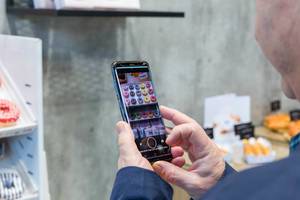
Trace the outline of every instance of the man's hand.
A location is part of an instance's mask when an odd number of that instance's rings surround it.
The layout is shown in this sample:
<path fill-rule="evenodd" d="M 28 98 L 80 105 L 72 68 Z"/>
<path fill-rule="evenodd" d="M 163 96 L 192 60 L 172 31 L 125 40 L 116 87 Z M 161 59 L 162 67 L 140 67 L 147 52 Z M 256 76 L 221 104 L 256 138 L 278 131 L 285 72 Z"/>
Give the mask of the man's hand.
<path fill-rule="evenodd" d="M 225 163 L 221 152 L 217 146 L 212 142 L 197 122 L 179 111 L 165 107 L 160 107 L 161 113 L 164 118 L 173 122 L 175 126 L 172 130 L 168 130 L 169 135 L 166 141 L 170 146 L 180 146 L 187 152 L 192 163 L 191 167 L 187 171 L 181 168 L 165 161 L 159 161 L 154 163 L 153 167 L 156 173 L 157 173 L 165 180 L 186 190 L 193 199 L 199 199 L 202 195 L 219 181 L 222 176 L 225 169 Z"/>
<path fill-rule="evenodd" d="M 125 168 L 123 167 L 133 166 L 142 168 L 150 170 L 154 170 L 153 169 L 151 165 L 140 153 L 137 148 L 131 128 L 127 123 L 123 122 L 118 122 L 116 126 L 117 126 L 118 137 L 119 151 L 118 169 Z"/>
<path fill-rule="evenodd" d="M 153 171 L 153 169 L 149 161 L 142 156 L 137 147 L 135 141 L 131 128 L 126 122 L 118 122 L 116 126 L 117 126 L 118 138 L 119 149 L 120 153 L 118 163 L 118 168 L 120 169 L 126 167 L 133 166 L 142 168 Z M 182 148 L 174 146 L 171 150 L 173 158 L 172 162 L 175 166 L 182 167 L 185 163 L 185 161 L 183 157 L 182 157 L 184 152 Z"/>

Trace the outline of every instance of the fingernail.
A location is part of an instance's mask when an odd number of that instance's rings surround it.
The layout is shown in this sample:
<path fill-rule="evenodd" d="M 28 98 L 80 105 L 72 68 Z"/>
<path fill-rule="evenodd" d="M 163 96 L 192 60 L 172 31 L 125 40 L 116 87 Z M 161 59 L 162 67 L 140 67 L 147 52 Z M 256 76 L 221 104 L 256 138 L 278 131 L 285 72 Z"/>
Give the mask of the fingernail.
<path fill-rule="evenodd" d="M 124 123 L 122 122 L 118 122 L 116 126 L 118 134 L 119 134 L 123 131 L 124 127 Z"/>
<path fill-rule="evenodd" d="M 167 145 L 172 146 L 172 143 L 170 141 L 172 136 L 168 135 L 168 137 L 167 137 L 165 142 L 166 142 Z"/>
<path fill-rule="evenodd" d="M 160 162 L 155 162 L 153 165 L 154 170 L 158 172 L 161 172 L 162 168 L 160 164 L 158 163 Z"/>
<path fill-rule="evenodd" d="M 169 139 L 170 135 L 167 135 L 166 142 L 168 144 L 169 144 L 169 140 L 171 139 Z"/>

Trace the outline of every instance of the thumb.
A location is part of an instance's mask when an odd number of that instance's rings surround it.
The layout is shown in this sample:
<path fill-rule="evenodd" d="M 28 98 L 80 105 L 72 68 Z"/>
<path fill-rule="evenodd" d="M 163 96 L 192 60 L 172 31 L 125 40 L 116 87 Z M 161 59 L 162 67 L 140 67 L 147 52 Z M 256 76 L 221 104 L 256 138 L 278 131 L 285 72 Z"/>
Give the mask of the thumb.
<path fill-rule="evenodd" d="M 122 121 L 117 123 L 116 127 L 118 134 L 118 142 L 120 154 L 121 157 L 126 156 L 124 157 L 135 155 L 139 152 L 137 148 L 132 130 L 128 123 Z"/>
<path fill-rule="evenodd" d="M 170 163 L 168 162 L 162 161 L 158 161 L 153 164 L 153 168 L 156 173 L 169 183 L 174 184 L 184 189 L 189 189 L 187 188 L 186 188 L 188 184 L 186 184 L 192 181 L 190 180 L 193 180 L 191 176 L 191 173 Z"/>

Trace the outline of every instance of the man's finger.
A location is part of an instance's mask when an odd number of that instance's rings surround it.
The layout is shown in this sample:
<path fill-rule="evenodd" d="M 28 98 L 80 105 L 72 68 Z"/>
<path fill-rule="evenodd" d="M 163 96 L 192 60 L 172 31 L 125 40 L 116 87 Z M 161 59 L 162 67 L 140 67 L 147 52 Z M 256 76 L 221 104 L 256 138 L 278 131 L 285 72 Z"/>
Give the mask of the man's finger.
<path fill-rule="evenodd" d="M 134 155 L 139 152 L 138 151 L 131 128 L 126 122 L 120 121 L 122 122 L 118 122 L 116 126 L 118 134 L 118 142 L 119 146 L 120 156 L 127 156 Z"/>
<path fill-rule="evenodd" d="M 194 128 L 195 127 L 191 124 L 189 123 L 187 124 L 182 124 L 174 127 L 169 135 L 166 140 L 166 143 L 172 146 L 182 146 L 182 144 L 186 143 L 190 143 L 191 137 L 193 137 L 193 139 L 199 139 L 198 138 L 197 136 L 193 136 L 195 131 Z M 184 150 L 186 150 L 184 146 Z M 196 142 L 198 140 L 194 141 Z"/>
<path fill-rule="evenodd" d="M 177 157 L 175 158 L 170 162 L 175 165 L 176 165 L 176 166 L 181 168 L 182 167 L 185 165 L 185 158 L 183 157 Z"/>
<path fill-rule="evenodd" d="M 171 146 L 180 146 L 185 150 L 189 150 L 189 146 L 194 146 L 194 151 L 197 151 L 198 153 L 202 152 L 205 147 L 212 142 L 210 140 L 208 137 L 202 129 L 193 123 L 185 123 L 187 124 L 182 124 L 177 126 L 172 129 L 171 133 L 167 138 L 166 143 Z M 188 152 L 191 153 L 196 153 L 194 152 Z"/>
<path fill-rule="evenodd" d="M 184 151 L 181 147 L 177 146 L 175 146 L 171 148 L 171 152 L 174 159 L 175 158 L 180 157 L 184 155 Z"/>
<path fill-rule="evenodd" d="M 166 132 L 167 137 L 171 132 L 173 128 L 169 127 L 167 127 L 165 128 Z"/>
<path fill-rule="evenodd" d="M 174 165 L 174 164 L 163 161 L 158 161 L 153 164 L 154 171 L 165 180 L 170 183 L 178 186 L 183 188 L 184 189 L 189 185 L 188 183 L 192 181 L 194 179 L 191 173 L 179 167 Z"/>
<path fill-rule="evenodd" d="M 182 113 L 174 109 L 163 106 L 160 106 L 160 110 L 163 118 L 164 118 L 171 121 L 176 125 L 178 125 L 183 123 L 187 123 L 196 122 L 193 119 Z"/>

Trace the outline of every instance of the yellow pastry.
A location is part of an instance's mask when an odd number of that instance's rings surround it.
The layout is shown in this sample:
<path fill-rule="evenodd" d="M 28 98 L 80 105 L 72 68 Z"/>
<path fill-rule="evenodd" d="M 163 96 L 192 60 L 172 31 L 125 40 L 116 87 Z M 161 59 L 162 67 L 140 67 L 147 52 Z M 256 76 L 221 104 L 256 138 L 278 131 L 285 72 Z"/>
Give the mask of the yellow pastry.
<path fill-rule="evenodd" d="M 291 120 L 289 115 L 287 114 L 272 114 L 274 115 L 270 115 L 266 117 L 265 116 L 264 123 L 265 127 L 269 128 L 270 129 L 278 131 L 278 130 L 287 129 Z"/>

